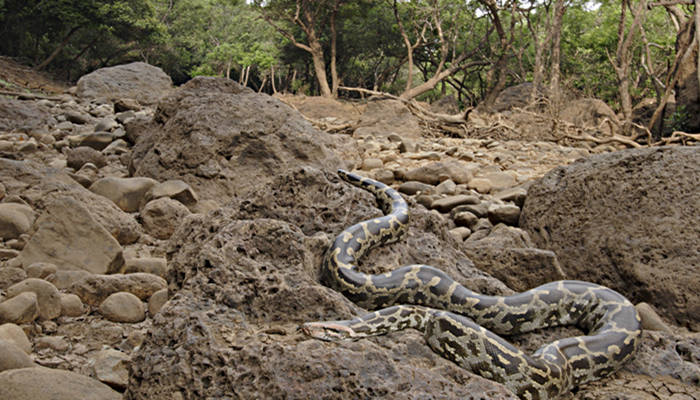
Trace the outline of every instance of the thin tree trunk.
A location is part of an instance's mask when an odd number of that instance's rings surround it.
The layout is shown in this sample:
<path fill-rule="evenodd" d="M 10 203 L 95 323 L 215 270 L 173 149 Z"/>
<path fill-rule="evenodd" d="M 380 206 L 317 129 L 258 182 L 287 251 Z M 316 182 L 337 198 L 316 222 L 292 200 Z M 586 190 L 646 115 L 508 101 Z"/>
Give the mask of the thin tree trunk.
<path fill-rule="evenodd" d="M 245 76 L 243 84 L 244 87 L 248 85 L 248 81 L 249 79 L 251 66 L 249 64 L 245 69 Z"/>
<path fill-rule="evenodd" d="M 340 0 L 335 0 L 334 7 L 330 17 L 331 43 L 331 57 L 330 61 L 331 81 L 331 89 L 332 97 L 337 97 L 339 82 L 336 63 L 337 61 L 337 40 L 336 19 L 338 11 L 339 6 L 341 2 Z"/>
<path fill-rule="evenodd" d="M 276 87 L 275 84 L 275 72 L 274 65 L 271 65 L 271 85 L 273 93 L 273 94 L 277 93 Z"/>
<path fill-rule="evenodd" d="M 427 24 L 423 24 L 423 30 L 417 39 L 415 44 L 411 43 L 398 12 L 397 0 L 394 0 L 393 7 L 394 15 L 407 52 L 407 74 L 406 83 L 404 91 L 407 92 L 410 90 L 413 83 L 414 64 L 413 57 L 413 51 L 420 45 L 422 34 L 426 31 Z"/>
<path fill-rule="evenodd" d="M 565 0 L 556 0 L 554 11 L 554 16 L 552 25 L 551 42 L 552 40 L 550 89 L 550 95 L 554 105 L 558 107 L 560 103 L 560 68 L 561 32 L 563 16 L 566 9 L 564 4 Z"/>
<path fill-rule="evenodd" d="M 618 28 L 618 42 L 615 59 L 612 63 L 618 79 L 621 109 L 624 116 L 623 127 L 623 133 L 628 134 L 631 128 L 632 118 L 632 100 L 630 90 L 630 68 L 632 55 L 631 48 L 636 31 L 643 22 L 646 8 L 646 0 L 639 0 L 636 10 L 632 10 L 630 0 L 623 0 L 621 7 L 621 13 Z M 628 7 L 633 14 L 633 21 L 627 33 L 625 35 L 625 21 Z"/>
<path fill-rule="evenodd" d="M 265 76 L 262 81 L 261 85 L 258 90 L 258 93 L 261 93 L 264 87 L 267 82 L 268 79 L 267 76 Z"/>
<path fill-rule="evenodd" d="M 663 113 L 665 108 L 679 78 L 679 70 L 685 59 L 692 55 L 693 43 L 694 39 L 690 35 L 690 23 L 683 23 L 683 26 L 678 34 L 677 44 L 677 50 L 675 59 L 665 83 L 665 91 L 659 104 L 653 114 L 647 128 L 653 132 L 660 133 Z"/>
<path fill-rule="evenodd" d="M 50 56 L 37 66 L 34 69 L 37 71 L 44 69 L 62 50 L 68 43 L 73 35 L 79 30 L 81 26 L 78 26 L 71 29 L 69 33 L 65 36 L 63 40 L 59 45 L 50 55 Z"/>
<path fill-rule="evenodd" d="M 320 94 L 324 97 L 333 97 L 333 94 L 329 85 L 326 72 L 326 67 L 322 47 L 319 41 L 314 36 L 314 40 L 310 42 L 311 52 L 314 70 L 318 81 Z"/>
<path fill-rule="evenodd" d="M 696 67 L 696 71 L 698 82 L 700 88 L 700 0 L 695 0 L 694 16 L 695 18 L 695 40 L 698 51 Z"/>

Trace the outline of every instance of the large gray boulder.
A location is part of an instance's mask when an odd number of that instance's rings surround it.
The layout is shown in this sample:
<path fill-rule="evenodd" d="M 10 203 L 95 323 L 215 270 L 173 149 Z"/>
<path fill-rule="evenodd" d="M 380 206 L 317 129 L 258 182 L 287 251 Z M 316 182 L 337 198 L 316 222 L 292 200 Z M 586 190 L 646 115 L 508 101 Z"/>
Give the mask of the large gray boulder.
<path fill-rule="evenodd" d="M 596 282 L 618 290 L 634 302 L 647 302 L 657 307 L 665 319 L 697 331 L 700 327 L 700 248 L 700 147 L 667 147 L 629 150 L 594 156 L 553 170 L 530 187 L 520 218 L 520 226 L 529 232 L 536 246 L 554 251 L 558 257 L 562 268 L 569 278 Z"/>
<path fill-rule="evenodd" d="M 82 77 L 78 81 L 76 95 L 88 99 L 95 99 L 116 100 L 124 98 L 133 99 L 145 105 L 154 104 L 166 93 L 172 88 L 172 79 L 161 69 L 143 62 L 135 62 L 133 63 L 99 69 Z"/>
<path fill-rule="evenodd" d="M 130 167 L 131 176 L 151 177 L 161 182 L 177 178 L 190 185 L 202 199 L 216 199 L 220 204 L 234 196 L 240 196 L 262 185 L 269 184 L 274 177 L 291 168 L 312 164 L 334 171 L 341 162 L 331 151 L 334 145 L 331 135 L 315 129 L 299 113 L 275 98 L 254 92 L 228 79 L 197 77 L 179 88 L 160 102 L 153 123 L 140 128 Z"/>

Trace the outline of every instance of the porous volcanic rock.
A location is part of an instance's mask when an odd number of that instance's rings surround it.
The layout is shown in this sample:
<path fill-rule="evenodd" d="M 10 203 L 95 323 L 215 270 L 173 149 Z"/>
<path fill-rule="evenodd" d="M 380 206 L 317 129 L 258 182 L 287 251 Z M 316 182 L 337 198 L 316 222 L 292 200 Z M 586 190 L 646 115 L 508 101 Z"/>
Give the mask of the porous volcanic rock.
<path fill-rule="evenodd" d="M 367 398 L 381 395 L 390 398 L 467 398 L 474 393 L 486 393 L 492 399 L 515 399 L 502 386 L 475 376 L 433 353 L 418 333 L 409 331 L 363 341 L 331 344 L 307 338 L 298 331 L 299 324 L 308 321 L 347 318 L 363 311 L 343 296 L 319 283 L 319 265 L 330 238 L 352 223 L 381 214 L 371 194 L 338 181 L 336 175 L 305 167 L 278 177 L 284 186 L 272 185 L 252 193 L 245 201 L 232 203 L 205 216 L 196 214 L 188 218 L 169 242 L 169 292 L 174 293 L 153 319 L 154 324 L 145 342 L 133 358 L 127 399 L 144 399 L 228 397 L 308 398 L 310 392 L 319 398 Z M 378 272 L 409 263 L 426 262 L 441 268 L 476 290 L 500 293 L 510 292 L 502 284 L 478 271 L 459 249 L 436 214 L 416 207 L 407 240 L 369 252 L 364 270 Z"/>
<path fill-rule="evenodd" d="M 236 195 L 240 196 L 257 187 L 269 184 L 272 178 L 287 169 L 302 165 L 322 166 L 332 170 L 341 165 L 339 160 L 329 149 L 334 147 L 332 136 L 314 128 L 294 110 L 280 101 L 264 94 L 258 94 L 227 79 L 197 77 L 160 101 L 153 123 L 134 128 L 153 132 L 149 134 L 133 133 L 138 140 L 133 153 L 130 171 L 133 176 L 145 176 L 161 181 L 176 179 L 184 180 L 203 198 L 213 198 L 221 202 Z"/>
<path fill-rule="evenodd" d="M 697 242 L 700 235 L 700 147 L 668 147 L 628 150 L 594 156 L 553 170 L 530 187 L 520 219 L 520 226 L 529 232 L 536 246 L 554 251 L 559 258 L 562 268 L 569 278 L 596 282 L 620 291 L 635 303 L 646 302 L 654 305 L 662 315 L 681 325 L 696 331 L 700 329 L 700 247 Z"/>
<path fill-rule="evenodd" d="M 80 97 L 91 99 L 99 99 L 116 100 L 120 98 L 127 98 L 134 99 L 143 104 L 154 104 L 168 91 L 172 88 L 172 79 L 161 69 L 143 62 L 135 62 L 133 63 L 99 69 L 82 77 L 78 80 L 76 94 Z"/>

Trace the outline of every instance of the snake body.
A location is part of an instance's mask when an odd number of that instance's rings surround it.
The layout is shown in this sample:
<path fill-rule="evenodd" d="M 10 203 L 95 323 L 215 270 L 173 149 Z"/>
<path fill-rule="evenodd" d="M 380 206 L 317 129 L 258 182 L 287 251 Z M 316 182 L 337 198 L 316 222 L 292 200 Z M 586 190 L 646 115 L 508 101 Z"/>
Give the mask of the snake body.
<path fill-rule="evenodd" d="M 402 267 L 385 274 L 367 274 L 359 271 L 355 263 L 366 251 L 374 246 L 399 240 L 406 234 L 409 215 L 407 202 L 396 191 L 380 182 L 340 170 L 339 175 L 345 180 L 374 194 L 383 210 L 385 216 L 364 221 L 347 228 L 337 236 L 324 257 L 321 275 L 324 284 L 340 292 L 363 308 L 380 310 L 349 320 L 305 323 L 302 327 L 303 332 L 314 338 L 329 341 L 356 339 L 411 328 L 422 330 L 428 344 L 434 351 L 470 371 L 503 384 L 521 399 L 552 399 L 570 391 L 574 387 L 610 374 L 631 358 L 635 352 L 641 331 L 639 317 L 634 307 L 625 297 L 611 289 L 592 283 L 571 280 L 552 282 L 527 291 L 509 296 L 487 296 L 469 290 L 438 269 L 427 265 L 411 265 Z M 575 325 L 589 333 L 585 336 L 565 338 L 545 345 L 530 356 L 497 335 L 511 335 L 559 325 Z"/>

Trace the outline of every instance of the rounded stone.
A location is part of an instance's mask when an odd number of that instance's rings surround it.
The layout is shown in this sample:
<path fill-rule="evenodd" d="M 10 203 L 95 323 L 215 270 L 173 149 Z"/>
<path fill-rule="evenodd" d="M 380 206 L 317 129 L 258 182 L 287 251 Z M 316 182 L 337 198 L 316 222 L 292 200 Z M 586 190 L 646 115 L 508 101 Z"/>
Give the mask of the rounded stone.
<path fill-rule="evenodd" d="M 476 215 L 471 212 L 467 211 L 462 211 L 456 213 L 453 217 L 455 224 L 459 226 L 471 228 L 477 223 L 479 219 Z"/>
<path fill-rule="evenodd" d="M 83 375 L 69 371 L 39 367 L 31 367 L 0 372 L 0 398 L 18 400 L 37 400 L 41 399 L 62 400 L 122 400 L 122 395 L 101 382 Z"/>
<path fill-rule="evenodd" d="M 0 326 L 0 340 L 4 340 L 10 342 L 14 344 L 28 354 L 31 353 L 32 345 L 23 329 L 19 326 L 15 324 L 11 323 L 6 323 Z"/>
<path fill-rule="evenodd" d="M 127 292 L 118 292 L 112 294 L 105 299 L 99 307 L 100 313 L 107 319 L 113 322 L 120 322 L 135 323 L 143 321 L 146 318 L 144 306 L 140 299 L 136 296 Z"/>
<path fill-rule="evenodd" d="M 482 178 L 474 178 L 468 182 L 468 188 L 475 190 L 480 193 L 484 193 L 485 194 L 490 192 L 492 188 L 491 183 L 488 179 Z"/>
<path fill-rule="evenodd" d="M 18 238 L 23 234 L 29 231 L 34 221 L 34 213 L 31 207 L 22 204 L 10 203 L 2 203 L 0 206 L 0 239 L 14 239 Z"/>
<path fill-rule="evenodd" d="M 86 310 L 85 306 L 77 295 L 73 294 L 61 294 L 61 315 L 69 317 L 76 317 L 80 316 L 84 314 Z"/>
<path fill-rule="evenodd" d="M 363 170 L 367 170 L 367 171 L 375 169 L 380 168 L 384 165 L 381 159 L 375 158 L 367 158 L 363 161 L 362 168 Z"/>
<path fill-rule="evenodd" d="M 188 207 L 194 206 L 199 200 L 197 195 L 189 184 L 181 180 L 169 180 L 157 184 L 151 188 L 144 198 L 146 202 L 163 197 L 168 197 L 177 200 Z"/>
<path fill-rule="evenodd" d="M 43 279 L 52 274 L 56 273 L 57 269 L 56 265 L 49 263 L 39 262 L 34 263 L 25 268 L 28 277 L 32 278 L 36 278 Z"/>
<path fill-rule="evenodd" d="M 647 330 L 661 331 L 670 333 L 672 332 L 669 326 L 665 323 L 652 306 L 644 302 L 640 302 L 635 307 L 640 316 L 642 323 L 642 329 Z"/>
<path fill-rule="evenodd" d="M 31 358 L 28 356 L 26 352 L 12 342 L 0 339 L 0 372 L 13 369 L 32 367 L 35 365 Z"/>
<path fill-rule="evenodd" d="M 34 292 L 24 292 L 10 299 L 0 303 L 0 323 L 7 322 L 18 324 L 28 323 L 33 321 L 39 316 L 39 310 L 37 296 Z"/>
<path fill-rule="evenodd" d="M 100 168 L 106 166 L 106 157 L 100 152 L 91 147 L 85 146 L 81 146 L 68 151 L 67 156 L 67 166 L 76 170 L 78 170 L 87 163 L 91 163 Z"/>
<path fill-rule="evenodd" d="M 96 150 L 100 151 L 107 147 L 114 140 L 114 136 L 109 132 L 96 132 L 85 135 L 80 142 L 80 146 L 85 146 L 90 147 Z"/>
<path fill-rule="evenodd" d="M 498 223 L 504 223 L 508 225 L 514 226 L 518 226 L 521 209 L 513 204 L 495 204 L 490 206 L 488 210 L 488 218 L 494 225 Z"/>
<path fill-rule="evenodd" d="M 141 211 L 141 216 L 144 228 L 150 234 L 159 239 L 169 239 L 180 224 L 185 216 L 189 215 L 190 211 L 181 203 L 168 197 L 164 197 L 148 202 Z"/>
<path fill-rule="evenodd" d="M 25 270 L 21 268 L 13 266 L 9 266 L 5 265 L 7 266 L 0 268 L 0 289 L 5 289 L 17 283 L 22 281 L 27 278 L 27 274 Z M 13 258 L 12 260 L 17 260 L 17 258 Z"/>
<path fill-rule="evenodd" d="M 97 181 L 90 186 L 89 190 L 111 200 L 120 208 L 126 212 L 133 212 L 138 211 L 141 202 L 147 192 L 158 182 L 153 179 L 144 177 L 121 178 L 115 177 L 105 177 Z"/>
<path fill-rule="evenodd" d="M 401 193 L 412 195 L 416 194 L 420 192 L 425 193 L 432 192 L 435 188 L 434 186 L 422 182 L 416 181 L 407 181 L 400 185 L 398 189 Z"/>
<path fill-rule="evenodd" d="M 451 229 L 449 232 L 459 241 L 463 241 L 470 236 L 472 232 L 469 228 L 465 227 L 456 227 L 458 228 Z"/>
<path fill-rule="evenodd" d="M 168 298 L 168 293 L 167 289 L 163 289 L 156 292 L 149 298 L 148 305 L 148 309 L 149 315 L 153 316 L 159 312 L 163 305 L 167 302 Z"/>
<path fill-rule="evenodd" d="M 155 257 L 145 257 L 141 258 L 136 258 L 128 259 L 125 261 L 124 274 L 143 272 L 144 273 L 148 273 L 165 278 L 167 271 L 167 261 L 165 258 Z"/>
<path fill-rule="evenodd" d="M 39 316 L 40 318 L 49 320 L 60 316 L 61 312 L 60 294 L 55 286 L 49 282 L 42 279 L 32 278 L 28 278 L 6 289 L 9 297 L 14 297 L 24 292 L 33 292 L 37 295 L 39 310 Z"/>
<path fill-rule="evenodd" d="M 120 351 L 113 349 L 105 349 L 97 353 L 94 360 L 93 368 L 95 376 L 98 380 L 115 388 L 122 389 L 126 388 L 128 381 L 128 365 L 130 361 L 130 357 L 126 354 Z"/>

